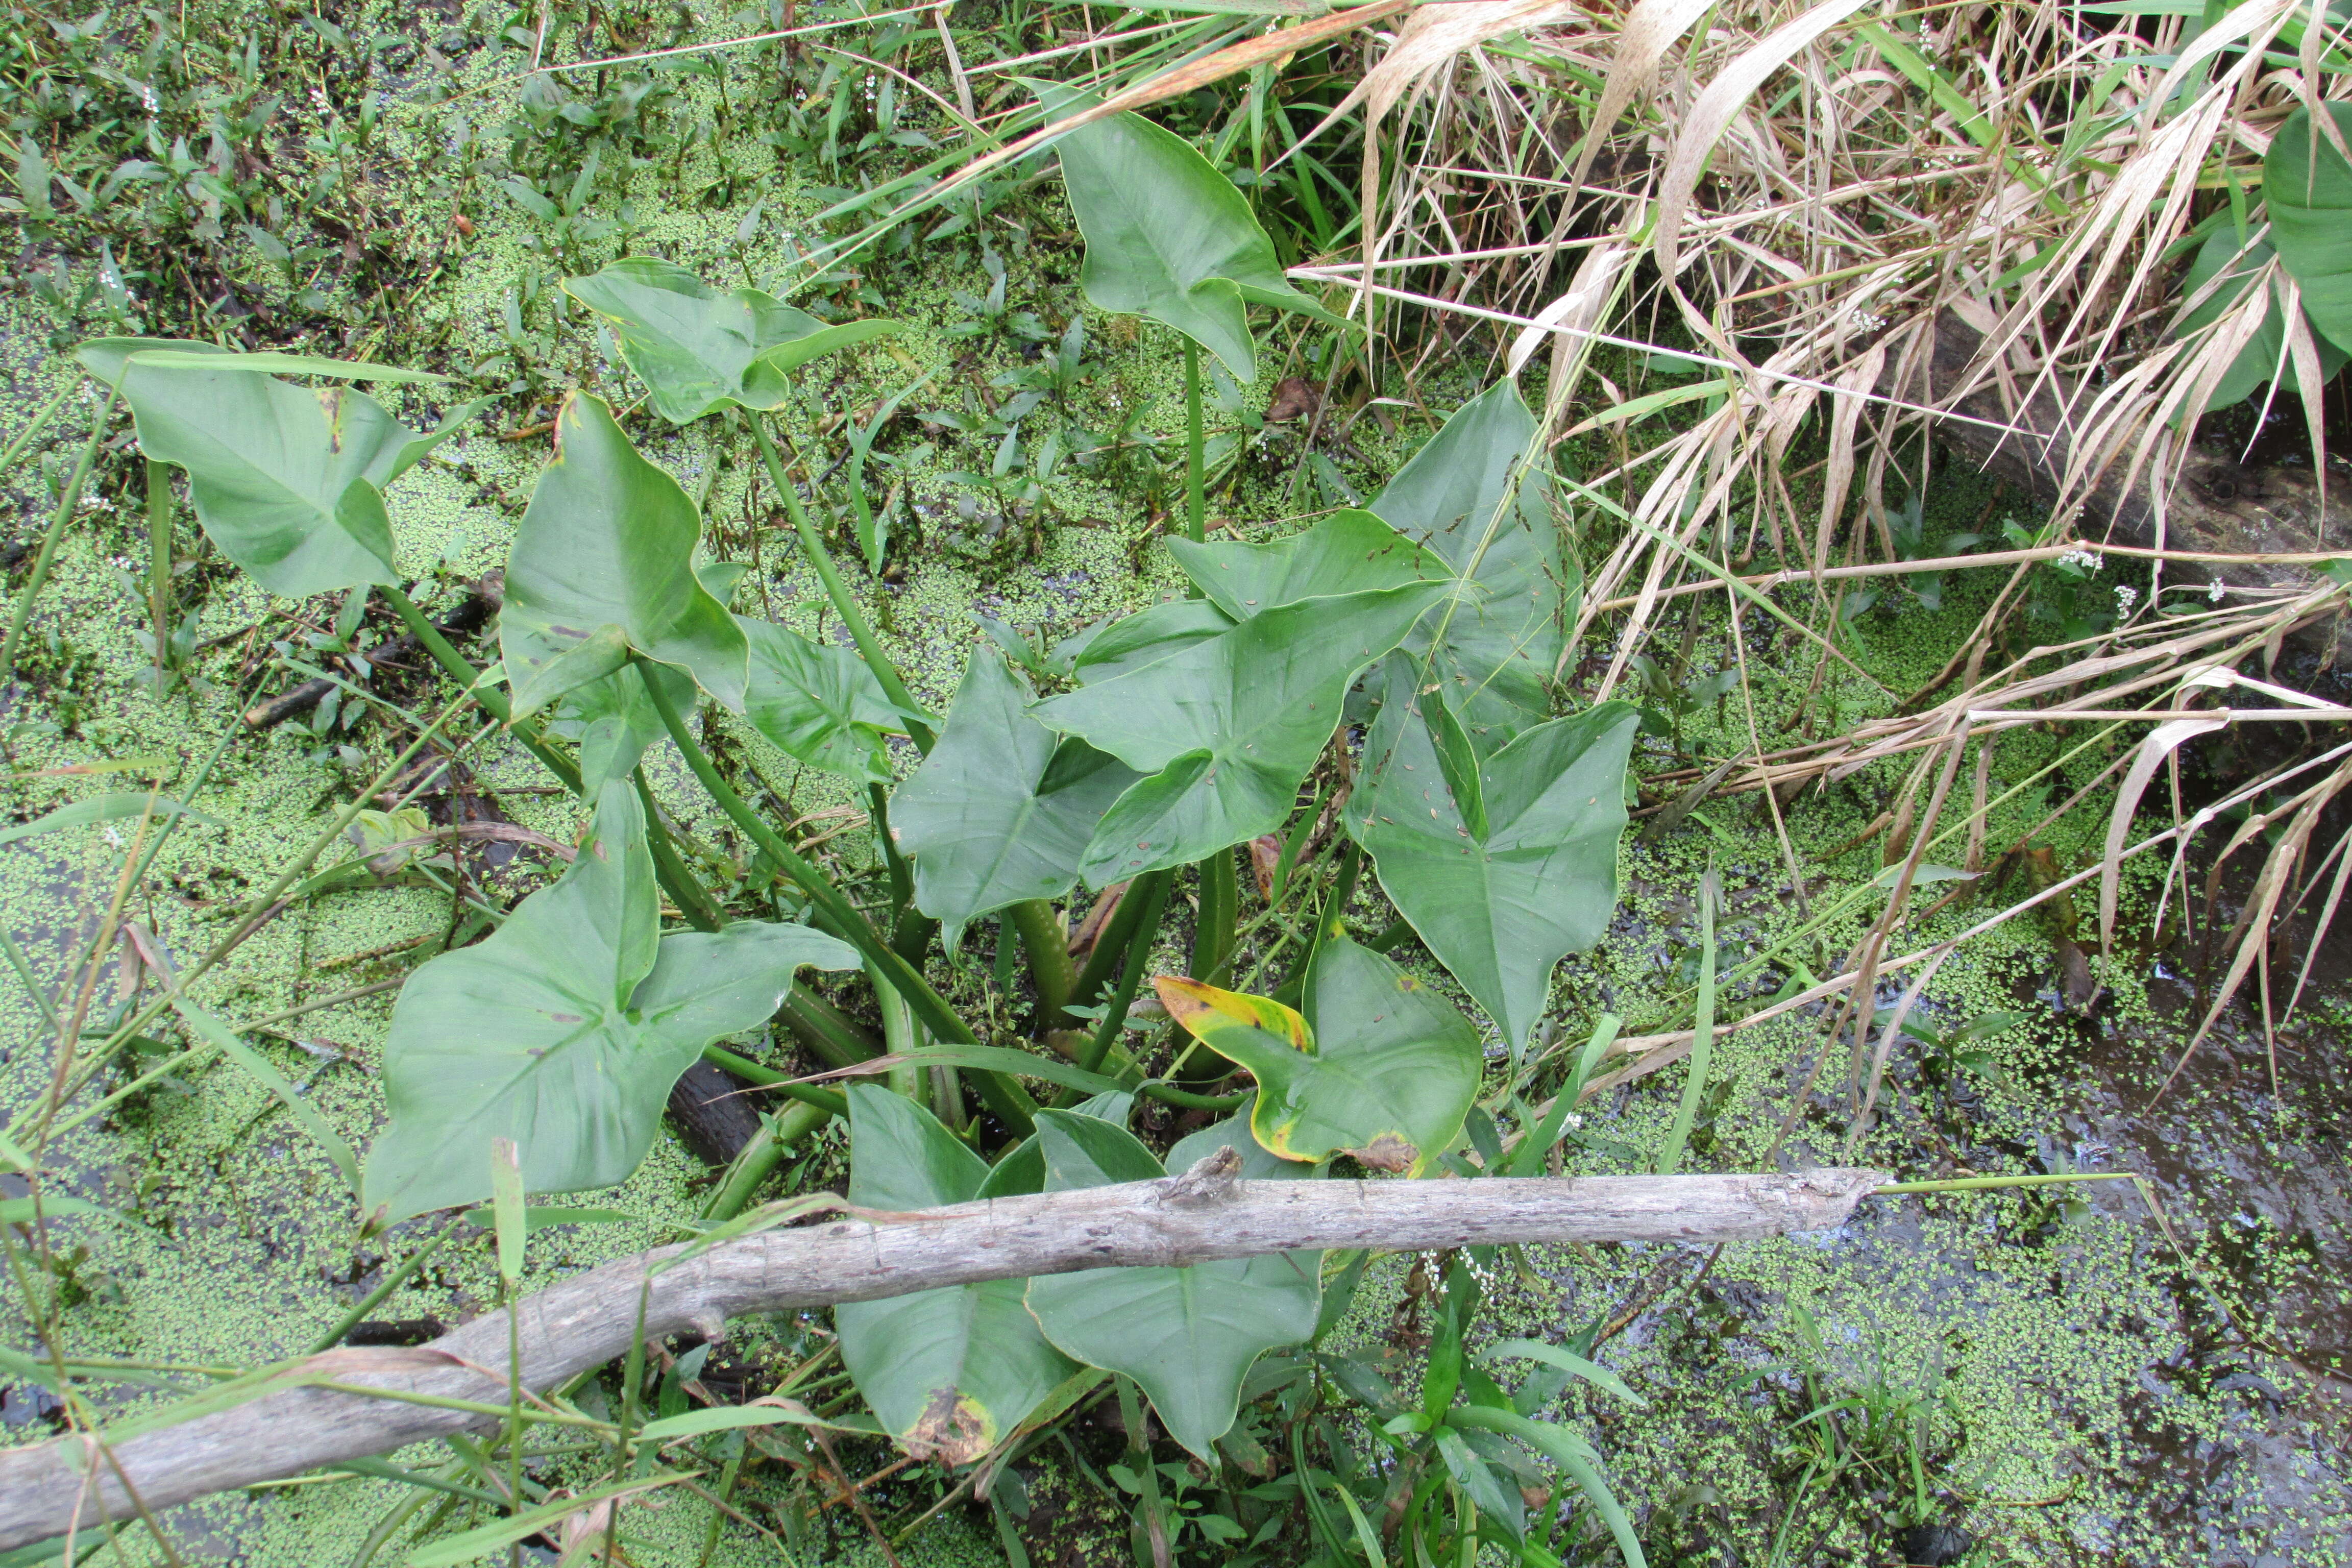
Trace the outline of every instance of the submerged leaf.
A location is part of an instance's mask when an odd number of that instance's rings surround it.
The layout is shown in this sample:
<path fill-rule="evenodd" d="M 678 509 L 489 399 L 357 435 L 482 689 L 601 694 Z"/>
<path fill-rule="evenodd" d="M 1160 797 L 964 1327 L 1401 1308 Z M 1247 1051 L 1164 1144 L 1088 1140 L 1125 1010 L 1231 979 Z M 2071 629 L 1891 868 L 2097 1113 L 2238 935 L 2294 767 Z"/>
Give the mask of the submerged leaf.
<path fill-rule="evenodd" d="M 1349 832 L 1372 857 L 1381 886 L 1429 949 L 1499 1024 L 1515 1054 L 1523 1049 L 1546 1005 L 1552 969 L 1561 956 L 1591 946 L 1607 928 L 1616 904 L 1617 841 L 1626 823 L 1624 775 L 1639 710 L 1621 701 L 1537 726 L 1481 762 L 1434 696 L 1385 704 L 1365 745 L 1362 784 L 1346 810 Z M 1409 661 L 1401 654 L 1391 660 L 1391 690 L 1411 680 Z"/>
<path fill-rule="evenodd" d="M 564 280 L 564 290 L 614 324 L 631 368 L 647 384 L 656 410 L 673 423 L 684 425 L 730 404 L 759 411 L 777 408 L 789 394 L 789 372 L 824 354 L 905 330 L 896 321 L 866 321 L 830 325 L 754 288 L 719 291 L 686 268 L 652 258 L 625 258 L 593 276 Z"/>
<path fill-rule="evenodd" d="M 383 1068 L 392 1120 L 365 1165 L 362 1207 L 392 1220 L 488 1196 L 490 1142 L 503 1136 L 518 1145 L 527 1191 L 567 1193 L 623 1182 L 646 1154 L 670 1086 L 712 1040 L 762 1024 L 782 1003 L 800 965 L 854 969 L 859 959 L 847 944 L 800 925 L 742 921 L 716 933 L 659 934 L 659 907 L 640 803 L 626 783 L 613 782 L 602 792 L 591 838 L 561 880 L 525 900 L 487 941 L 430 960 L 407 981 L 395 1007 Z"/>
<path fill-rule="evenodd" d="M 963 927 L 977 917 L 1029 900 L 1058 897 L 1076 882 L 1082 855 L 1104 813 L 1138 777 L 1132 770 L 1080 740 L 1062 740 L 1028 715 L 1034 693 L 993 650 L 975 649 L 936 747 L 891 800 L 891 823 L 897 844 L 913 863 L 917 908 L 942 922 L 950 951 Z"/>
<path fill-rule="evenodd" d="M 636 453 L 601 399 L 577 393 L 567 397 L 557 419 L 557 457 L 541 474 L 509 553 L 499 642 L 518 714 L 530 712 L 563 693 L 620 669 L 633 651 L 689 672 L 705 691 L 732 710 L 743 710 L 750 653 L 743 631 L 694 571 L 702 522 L 692 502 L 668 474 Z"/>
<path fill-rule="evenodd" d="M 884 1426 L 912 1455 L 956 1465 L 971 1463 L 987 1451 L 1077 1368 L 1046 1342 L 1023 1302 L 1027 1279 L 1010 1279 L 841 1305 L 835 1310 L 843 1358 L 859 1391 Z M 963 1203 L 982 1195 L 992 1168 L 914 1100 L 868 1085 L 850 1086 L 851 1203 L 861 1207 L 902 1212 Z M 1001 1189 L 1003 1194 L 1036 1190 L 1034 1184 Z"/>

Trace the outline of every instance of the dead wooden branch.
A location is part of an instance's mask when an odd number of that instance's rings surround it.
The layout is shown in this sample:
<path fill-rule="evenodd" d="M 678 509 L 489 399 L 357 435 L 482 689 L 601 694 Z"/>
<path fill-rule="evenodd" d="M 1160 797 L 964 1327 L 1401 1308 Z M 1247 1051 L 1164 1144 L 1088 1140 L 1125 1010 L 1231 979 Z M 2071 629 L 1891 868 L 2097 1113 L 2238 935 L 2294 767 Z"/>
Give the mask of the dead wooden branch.
<path fill-rule="evenodd" d="M 1229 1150 L 1179 1177 L 750 1234 L 688 1257 L 676 1247 L 614 1261 L 520 1302 L 522 1385 L 542 1391 L 625 1354 L 635 1331 L 641 1292 L 649 1340 L 690 1331 L 717 1339 L 729 1317 L 889 1297 L 954 1285 L 1107 1267 L 1173 1266 L 1306 1248 L 1433 1249 L 1477 1244 L 1665 1240 L 1712 1243 L 1835 1227 L 1884 1177 L 1871 1170 L 1834 1169 L 1789 1174 L 1351 1182 L 1236 1181 Z M 463 1431 L 491 1430 L 496 1417 L 372 1394 L 367 1390 L 503 1405 L 508 1398 L 509 1330 L 501 1310 L 414 1349 L 335 1350 L 283 1369 L 247 1402 L 163 1426 L 146 1416 L 112 1439 L 85 1434 L 0 1453 L 0 1551 L 47 1539 L 134 1511 L 131 1491 L 148 1510 Z"/>

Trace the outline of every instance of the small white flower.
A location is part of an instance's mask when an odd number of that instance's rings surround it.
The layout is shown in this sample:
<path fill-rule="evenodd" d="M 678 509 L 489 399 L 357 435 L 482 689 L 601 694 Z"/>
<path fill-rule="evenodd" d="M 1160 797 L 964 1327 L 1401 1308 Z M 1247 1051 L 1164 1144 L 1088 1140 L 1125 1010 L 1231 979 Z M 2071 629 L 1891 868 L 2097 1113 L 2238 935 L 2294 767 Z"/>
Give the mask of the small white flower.
<path fill-rule="evenodd" d="M 2103 568 L 2103 557 L 2096 552 L 2085 549 L 2068 551 L 2058 558 L 2057 563 L 2063 566 L 2071 566 L 2086 573 L 2096 573 Z"/>
<path fill-rule="evenodd" d="M 2209 601 L 2216 603 L 2221 602 L 2227 589 L 2225 584 L 2218 578 L 2210 582 L 2208 594 Z"/>
<path fill-rule="evenodd" d="M 160 106 L 157 95 L 152 85 L 141 83 L 139 89 L 142 103 L 147 114 L 152 118 L 160 113 Z"/>
<path fill-rule="evenodd" d="M 2119 620 L 2128 618 L 2136 606 L 2139 596 L 2137 589 L 2126 584 L 2117 584 L 2115 588 L 2116 602 L 2116 614 Z"/>

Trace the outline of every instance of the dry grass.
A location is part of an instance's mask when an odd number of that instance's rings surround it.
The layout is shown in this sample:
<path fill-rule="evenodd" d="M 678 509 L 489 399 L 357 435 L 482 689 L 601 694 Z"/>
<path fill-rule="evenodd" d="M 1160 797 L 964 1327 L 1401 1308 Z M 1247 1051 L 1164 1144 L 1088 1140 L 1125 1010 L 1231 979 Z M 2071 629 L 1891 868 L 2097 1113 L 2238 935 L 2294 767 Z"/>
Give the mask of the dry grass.
<path fill-rule="evenodd" d="M 1927 483 L 1926 429 L 1986 385 L 2013 408 L 2054 395 L 2072 430 L 2056 516 L 2069 519 L 2102 479 L 2145 489 L 2161 530 L 2196 410 L 2262 323 L 2275 270 L 2201 330 L 2174 334 L 2204 296 L 2181 297 L 2179 240 L 2221 199 L 2258 187 L 2270 136 L 2294 109 L 2352 91 L 2321 11 L 2294 0 L 2250 0 L 2200 33 L 2180 17 L 2100 18 L 2050 2 L 1887 9 L 1846 0 L 1803 5 L 1643 0 L 1622 12 L 1537 0 L 1474 0 L 1420 7 L 1385 31 L 1350 101 L 1369 121 L 1362 250 L 1297 272 L 1349 289 L 1408 374 L 1462 325 L 1511 374 L 1549 347 L 1548 429 L 1613 439 L 1617 464 L 1577 489 L 1580 510 L 1615 521 L 1613 547 L 1591 571 L 1579 632 L 1614 629 L 1614 653 L 1597 695 L 1618 689 L 1669 599 L 1708 591 L 1757 603 L 1771 585 L 1810 579 L 1818 605 L 1801 630 L 1830 659 L 1845 580 L 1961 564 L 1896 560 L 1885 497 Z M 2090 724 L 2136 742 L 2061 811 L 2121 781 L 2103 862 L 1978 922 L 1979 931 L 2095 879 L 2105 949 L 2112 945 L 2121 861 L 2169 844 L 2166 901 L 2200 893 L 2210 939 L 2230 858 L 2262 843 L 2265 858 L 2228 930 L 2195 1045 L 2252 973 L 2268 1026 L 2274 919 L 2325 886 L 2322 928 L 2352 881 L 2347 840 L 2317 846 L 2325 807 L 2352 783 L 2341 747 L 2298 764 L 2284 803 L 2252 811 L 2192 889 L 2184 858 L 2219 812 L 2275 795 L 2286 779 L 2264 777 L 2193 815 L 2179 809 L 2179 746 L 2235 723 L 2343 723 L 2352 713 L 2262 683 L 2260 707 L 2219 707 L 2237 665 L 2273 657 L 2287 630 L 2341 611 L 2337 589 L 2245 595 L 2206 615 L 2158 616 L 2154 598 L 2109 635 L 1980 668 L 2032 564 L 2076 546 L 2063 531 L 2047 548 L 1965 559 L 2016 571 L 1968 649 L 1893 716 L 1841 734 L 1649 780 L 1690 786 L 1677 814 L 1710 793 L 1764 791 L 1774 821 L 1797 791 L 1896 756 L 1915 759 L 1883 830 L 1895 881 L 1876 923 L 1834 979 L 1745 1021 L 1836 997 L 1830 1039 L 1853 1024 L 1856 1102 L 1866 1116 L 1877 1074 L 1860 1048 L 1882 976 L 1932 971 L 1952 942 L 1896 956 L 1912 878 L 1932 844 L 1964 845 L 1968 870 L 1986 868 L 1987 770 L 1963 767 L 1971 743 L 2018 725 Z M 1619 1068 L 1592 1089 L 1667 1064 L 1689 1049 L 1688 1031 L 1618 1042 Z M 1705 368 L 1690 381 L 1620 385 L 1602 372 L 1665 349 Z M 1927 377 L 1938 322 L 1958 320 L 1983 339 L 1962 375 Z M 2152 782 L 2169 771 L 2172 822 L 2134 840 L 2133 821 Z M 2305 385 L 2319 385 L 2316 345 L 2296 311 L 2285 351 Z M 1782 571 L 1738 580 L 1735 570 L 1768 545 Z M 2326 448 L 2315 399 L 2308 433 L 2322 474 Z M 1798 444 L 1817 459 L 1802 483 L 1788 471 Z M 2151 550 L 2155 562 L 2236 560 Z"/>

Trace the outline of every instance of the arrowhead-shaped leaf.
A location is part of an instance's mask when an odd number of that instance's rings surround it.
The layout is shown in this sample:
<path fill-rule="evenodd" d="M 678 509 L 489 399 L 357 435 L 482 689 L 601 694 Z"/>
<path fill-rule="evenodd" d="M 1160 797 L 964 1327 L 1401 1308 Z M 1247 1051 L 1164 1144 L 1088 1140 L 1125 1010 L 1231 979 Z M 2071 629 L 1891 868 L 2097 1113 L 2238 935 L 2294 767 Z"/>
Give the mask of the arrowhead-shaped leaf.
<path fill-rule="evenodd" d="M 1607 928 L 1616 906 L 1617 841 L 1626 822 L 1623 776 L 1639 717 L 1633 706 L 1617 701 L 1537 726 L 1481 762 L 1443 705 L 1426 697 L 1384 704 L 1366 743 L 1361 784 L 1347 808 L 1349 831 L 1372 857 L 1381 886 L 1430 950 L 1500 1026 L 1515 1054 L 1523 1049 L 1546 1005 L 1552 969 L 1561 956 L 1591 946 Z M 1412 678 L 1407 656 L 1399 655 L 1387 672 L 1391 690 L 1403 689 Z"/>
<path fill-rule="evenodd" d="M 1410 626 L 1451 590 L 1444 584 L 1418 584 L 1307 601 L 1271 610 L 1150 663 L 1042 703 L 1034 711 L 1044 723 L 1083 738 L 1149 776 L 1129 788 L 1105 815 L 1079 868 L 1084 879 L 1097 887 L 1192 860 L 1276 829 L 1293 809 L 1297 786 L 1335 730 L 1347 688 L 1359 673 L 1396 646 Z"/>
<path fill-rule="evenodd" d="M 211 344 L 184 341 L 109 339 L 84 344 L 78 357 L 95 373 L 117 384 L 133 414 L 143 453 L 186 470 L 197 520 L 222 552 L 271 593 L 294 597 L 394 579 L 391 530 L 380 491 L 479 408 L 468 404 L 429 436 L 408 429 L 367 395 L 340 385 L 310 391 L 249 368 L 208 369 L 205 359 L 243 362 Z"/>
<path fill-rule="evenodd" d="M 629 364 L 648 385 L 656 410 L 674 423 L 684 425 L 730 404 L 760 411 L 776 408 L 789 394 L 788 373 L 814 358 L 905 330 L 898 321 L 876 320 L 829 325 L 753 288 L 718 290 L 685 268 L 654 258 L 627 257 L 591 277 L 566 279 L 564 290 L 614 325 Z"/>
<path fill-rule="evenodd" d="M 704 587 L 693 566 L 702 525 L 693 504 L 671 476 L 636 453 L 601 399 L 576 393 L 567 397 L 557 419 L 557 455 L 542 474 L 515 537 L 507 569 L 507 600 L 500 616 L 501 650 L 519 714 L 530 712 L 564 692 L 622 668 L 632 651 L 688 671 L 706 692 L 736 712 L 745 706 L 749 656 L 746 637 L 722 603 Z"/>
<path fill-rule="evenodd" d="M 2304 308 L 2319 332 L 2340 348 L 2352 350 L 2352 166 L 2305 109 L 2298 108 L 2275 132 L 2264 161 L 2263 192 L 2273 243 L 2285 268 L 2300 286 Z M 2326 105 L 2337 132 L 2352 144 L 2352 104 L 2338 102 Z"/>
<path fill-rule="evenodd" d="M 1247 304 L 1276 306 L 1345 325 L 1288 283 L 1269 238 L 1239 190 L 1186 141 L 1134 113 L 1120 113 L 1068 132 L 1055 142 L 1073 213 L 1087 241 L 1080 282 L 1089 302 L 1107 312 L 1144 315 L 1174 328 L 1214 353 L 1241 382 L 1253 381 L 1256 361 L 1245 315 Z M 1087 104 L 1085 96 L 1047 89 L 1056 113 Z"/>
<path fill-rule="evenodd" d="M 736 619 L 750 645 L 750 674 L 744 716 L 763 736 L 789 754 L 812 766 L 866 783 L 888 783 L 894 777 L 885 745 L 885 735 L 904 732 L 906 719 L 887 699 L 869 668 L 854 650 L 817 644 L 784 627 L 739 615 Z"/>
<path fill-rule="evenodd" d="M 1243 1381 L 1255 1357 L 1269 1349 L 1307 1341 L 1315 1331 L 1320 1301 L 1319 1253 L 1300 1253 L 1209 1262 L 1187 1268 L 1102 1268 L 1034 1279 L 1028 1283 L 1027 1302 L 1049 1342 L 1085 1363 L 1129 1375 L 1143 1388 L 1171 1435 L 1202 1458 L 1213 1460 L 1212 1444 L 1233 1425 Z M 1160 1177 L 1160 1163 L 1125 1129 L 1088 1117 L 1045 1110 L 1036 1117 L 1050 1191 L 1064 1191 Z"/>
<path fill-rule="evenodd" d="M 1550 511 L 1549 475 L 1539 462 L 1521 476 L 1520 467 L 1538 434 L 1536 422 L 1511 380 L 1498 383 L 1455 412 L 1371 502 L 1370 510 L 1412 540 L 1424 544 L 1483 590 L 1430 618 L 1405 644 L 1418 655 L 1438 637 L 1437 678 L 1481 752 L 1492 752 L 1551 711 L 1547 688 L 1564 646 L 1563 622 L 1577 573 L 1560 549 Z"/>
<path fill-rule="evenodd" d="M 609 1186 L 626 1179 L 646 1154 L 670 1086 L 711 1040 L 760 1025 L 781 1005 L 800 965 L 855 968 L 859 959 L 848 945 L 800 925 L 742 921 L 717 933 L 659 934 L 657 896 L 638 797 L 625 783 L 604 789 L 590 840 L 561 880 L 525 900 L 486 942 L 430 960 L 404 985 L 394 1011 L 383 1067 L 392 1121 L 366 1163 L 362 1205 L 393 1220 L 488 1196 L 491 1141 L 514 1140 L 528 1190 L 556 1193 Z"/>
<path fill-rule="evenodd" d="M 1175 599 L 1162 602 L 1099 627 L 1055 650 L 1069 655 L 1071 674 L 1080 684 L 1091 684 L 1124 674 L 1223 633 L 1235 624 L 1235 619 L 1206 599 Z"/>
<path fill-rule="evenodd" d="M 1083 852 L 1103 814 L 1138 777 L 1130 769 L 1080 740 L 1061 740 L 1028 714 L 1034 694 L 992 649 L 976 648 L 936 747 L 891 800 L 891 819 L 898 844 L 913 862 L 917 908 L 944 923 L 949 949 L 971 919 L 1027 900 L 1056 898 L 1074 885 Z"/>
<path fill-rule="evenodd" d="M 1219 610 L 1235 621 L 1302 600 L 1453 578 L 1456 573 L 1441 555 L 1407 539 L 1383 519 L 1368 511 L 1342 509 L 1301 532 L 1266 543 L 1199 542 L 1171 536 L 1166 543 L 1181 567 Z"/>
<path fill-rule="evenodd" d="M 1334 935 L 1318 946 L 1307 983 L 1307 1018 L 1267 998 L 1226 992 L 1186 978 L 1157 977 L 1155 986 L 1171 1016 L 1205 1045 L 1252 1073 L 1260 1086 L 1249 1124 L 1256 1142 L 1283 1160 L 1318 1162 L 1342 1151 L 1375 1168 L 1422 1174 L 1454 1139 L 1476 1091 L 1483 1060 L 1476 1032 L 1453 1005 L 1380 954 Z"/>
<path fill-rule="evenodd" d="M 844 1361 L 866 1402 L 909 1453 L 959 1466 L 979 1458 L 1077 1368 L 1045 1341 L 1023 1301 L 1027 1280 L 1011 1279 L 839 1306 L 835 1312 Z M 913 1100 L 871 1086 L 856 1084 L 847 1090 L 851 1107 L 851 1204 L 898 1212 L 963 1203 L 982 1196 L 992 1168 Z"/>

